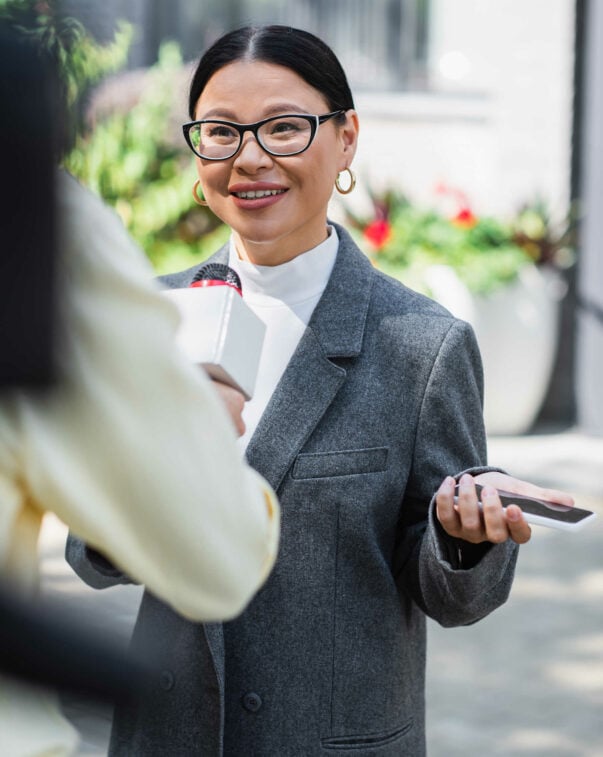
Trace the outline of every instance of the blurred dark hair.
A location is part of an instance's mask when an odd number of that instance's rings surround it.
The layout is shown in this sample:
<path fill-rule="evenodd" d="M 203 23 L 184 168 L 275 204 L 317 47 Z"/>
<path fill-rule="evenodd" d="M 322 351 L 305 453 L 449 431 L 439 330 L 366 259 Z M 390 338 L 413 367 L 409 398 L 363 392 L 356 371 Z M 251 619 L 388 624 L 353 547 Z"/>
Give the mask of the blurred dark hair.
<path fill-rule="evenodd" d="M 189 111 L 191 119 L 195 118 L 196 103 L 212 75 L 227 64 L 241 60 L 265 62 L 283 66 L 293 71 L 324 96 L 331 111 L 354 109 L 352 94 L 344 71 L 334 52 L 320 39 L 309 32 L 285 26 L 271 25 L 258 27 L 249 26 L 228 33 L 216 41 L 202 56 L 191 82 L 189 98 Z"/>
<path fill-rule="evenodd" d="M 149 653 L 127 651 L 115 640 L 109 639 L 75 613 L 75 608 L 55 600 L 51 602 L 39 600 L 34 603 L 17 595 L 12 587 L 0 582 L 0 671 L 3 675 L 35 685 L 102 703 L 125 702 L 139 698 L 144 692 L 158 687 L 160 671 Z"/>
<path fill-rule="evenodd" d="M 54 300 L 54 279 L 56 251 L 55 184 L 55 169 L 61 142 L 56 90 L 57 82 L 52 64 L 40 57 L 38 48 L 12 28 L 0 22 L 0 64 L 2 72 L 0 79 L 0 143 L 2 147 L 2 170 L 0 174 L 0 225 L 3 237 L 3 252 L 0 258 L 0 321 L 4 327 L 0 330 L 0 387 L 47 385 L 54 377 L 54 343 L 57 317 Z"/>
<path fill-rule="evenodd" d="M 0 0 L 0 32 L 2 36 L 2 61 L 6 78 L 13 77 L 12 81 L 3 82 L 2 95 L 22 99 L 22 105 L 16 100 L 6 105 L 10 114 L 13 107 L 20 108 L 28 107 L 28 116 L 34 117 L 36 99 L 41 97 L 40 107 L 49 122 L 49 137 L 45 139 L 45 147 L 51 146 L 54 157 L 57 162 L 71 149 L 75 140 L 75 123 L 71 117 L 68 104 L 67 83 L 60 74 L 61 55 L 64 51 L 61 46 L 64 29 L 59 29 L 54 21 L 55 5 L 59 5 L 58 0 L 54 0 L 51 10 L 47 1 L 37 3 L 33 0 L 9 0 L 3 4 Z M 25 105 L 29 90 L 32 102 Z M 32 124 L 31 128 L 43 129 L 40 123 L 37 127 Z M 50 146 L 48 138 L 53 138 Z"/>

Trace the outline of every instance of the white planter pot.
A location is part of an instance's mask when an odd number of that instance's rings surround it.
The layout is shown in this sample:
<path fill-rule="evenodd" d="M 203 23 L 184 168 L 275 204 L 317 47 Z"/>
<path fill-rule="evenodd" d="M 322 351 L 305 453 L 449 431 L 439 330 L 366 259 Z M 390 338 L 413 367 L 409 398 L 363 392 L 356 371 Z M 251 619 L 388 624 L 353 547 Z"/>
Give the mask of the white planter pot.
<path fill-rule="evenodd" d="M 550 379 L 558 338 L 560 303 L 565 291 L 565 285 L 555 272 L 533 266 L 526 266 L 517 280 L 487 296 L 472 295 L 448 266 L 432 266 L 425 277 L 434 298 L 458 317 L 471 323 L 475 331 L 482 355 L 484 367 L 485 391 L 484 417 L 487 432 L 491 435 L 515 435 L 527 432 L 532 426 L 543 403 Z"/>

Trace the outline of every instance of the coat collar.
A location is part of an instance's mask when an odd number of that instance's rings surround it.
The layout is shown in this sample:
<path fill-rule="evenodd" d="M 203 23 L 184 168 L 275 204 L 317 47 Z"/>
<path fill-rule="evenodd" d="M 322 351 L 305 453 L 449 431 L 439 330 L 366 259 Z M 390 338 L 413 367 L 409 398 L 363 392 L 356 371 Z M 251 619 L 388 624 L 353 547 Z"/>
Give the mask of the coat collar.
<path fill-rule="evenodd" d="M 326 288 L 312 316 L 309 327 L 314 330 L 325 354 L 330 357 L 351 357 L 360 355 L 374 275 L 374 270 L 367 258 L 358 248 L 346 230 L 334 223 L 340 240 L 338 255 Z"/>
<path fill-rule="evenodd" d="M 333 223 L 340 240 L 337 258 L 324 292 L 316 307 L 308 327 L 313 330 L 325 355 L 329 357 L 352 357 L 360 354 L 374 274 L 374 270 L 367 258 L 359 249 L 347 231 L 340 225 Z M 190 284 L 199 267 L 195 266 L 171 277 L 165 277 L 166 281 L 177 282 L 177 286 L 185 287 Z M 228 242 L 209 258 L 206 262 L 228 263 L 229 246 Z"/>

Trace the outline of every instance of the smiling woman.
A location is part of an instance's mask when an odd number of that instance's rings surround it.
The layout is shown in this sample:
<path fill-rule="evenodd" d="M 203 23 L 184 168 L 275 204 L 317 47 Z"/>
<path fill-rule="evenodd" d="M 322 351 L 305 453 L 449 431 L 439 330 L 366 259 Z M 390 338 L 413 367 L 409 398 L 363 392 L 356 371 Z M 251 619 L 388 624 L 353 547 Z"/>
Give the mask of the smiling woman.
<path fill-rule="evenodd" d="M 450 627 L 478 621 L 506 600 L 512 582 L 517 546 L 530 538 L 530 529 L 516 505 L 503 509 L 493 484 L 512 492 L 567 501 L 567 497 L 542 490 L 486 468 L 480 357 L 472 329 L 435 303 L 376 270 L 342 227 L 329 221 L 326 210 L 334 187 L 345 193 L 354 187 L 351 171 L 360 125 L 346 77 L 335 55 L 320 39 L 304 31 L 275 26 L 236 30 L 217 41 L 202 57 L 190 87 L 190 119 L 183 131 L 195 156 L 199 184 L 210 209 L 232 229 L 231 240 L 211 260 L 233 267 L 241 279 L 245 301 L 267 325 L 254 396 L 243 410 L 247 432 L 239 439 L 249 461 L 278 491 L 283 514 L 280 555 L 266 585 L 237 620 L 197 627 L 145 593 L 133 641 L 136 646 L 152 644 L 170 683 L 130 706 L 117 708 L 110 754 L 149 757 L 170 754 L 315 756 L 343 748 L 361 756 L 424 755 L 425 614 Z M 96 568 L 81 549 L 70 557 L 79 573 L 94 584 Z M 162 278 L 170 288 L 189 287 L 197 271 L 192 269 Z M 474 481 L 485 484 L 479 506 Z M 456 503 L 452 473 L 461 482 Z"/>

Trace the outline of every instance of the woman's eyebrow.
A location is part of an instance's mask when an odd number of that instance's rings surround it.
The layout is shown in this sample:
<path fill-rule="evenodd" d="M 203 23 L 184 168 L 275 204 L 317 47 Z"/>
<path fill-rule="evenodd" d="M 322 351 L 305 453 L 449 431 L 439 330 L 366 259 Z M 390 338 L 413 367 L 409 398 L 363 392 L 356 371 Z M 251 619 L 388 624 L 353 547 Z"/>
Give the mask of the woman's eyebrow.
<path fill-rule="evenodd" d="M 309 111 L 305 108 L 298 106 L 300 105 L 289 103 L 279 103 L 269 107 L 264 111 L 267 117 L 274 115 L 292 113 L 302 113 L 309 114 Z"/>
<path fill-rule="evenodd" d="M 307 109 L 291 103 L 277 103 L 266 108 L 263 112 L 262 118 L 257 119 L 259 120 L 270 117 L 274 115 L 303 113 L 304 114 L 310 114 Z M 199 120 L 204 120 L 214 118 L 218 118 L 222 120 L 229 120 L 236 123 L 240 123 L 237 119 L 233 111 L 217 107 L 211 109 L 203 114 Z"/>

